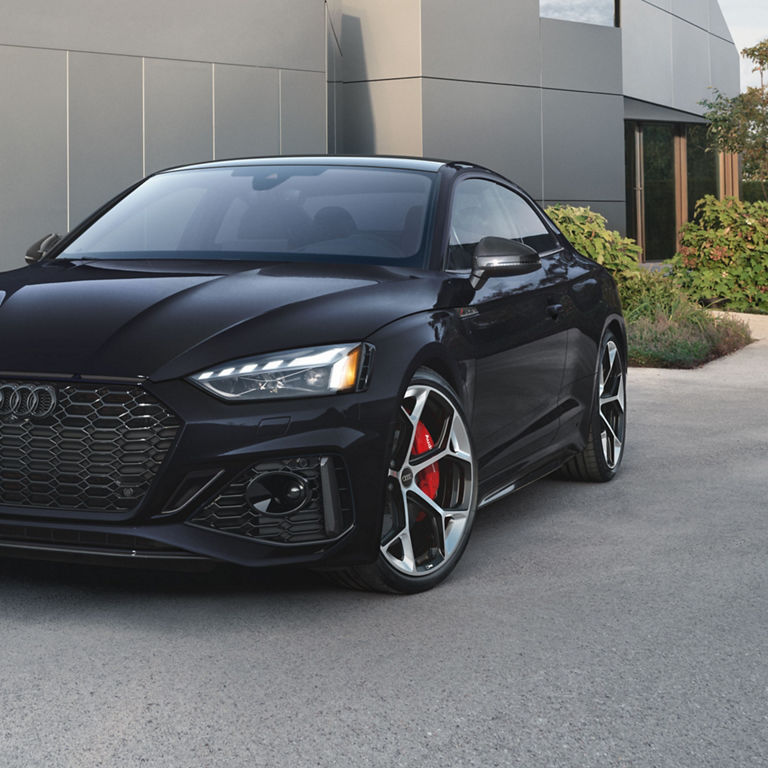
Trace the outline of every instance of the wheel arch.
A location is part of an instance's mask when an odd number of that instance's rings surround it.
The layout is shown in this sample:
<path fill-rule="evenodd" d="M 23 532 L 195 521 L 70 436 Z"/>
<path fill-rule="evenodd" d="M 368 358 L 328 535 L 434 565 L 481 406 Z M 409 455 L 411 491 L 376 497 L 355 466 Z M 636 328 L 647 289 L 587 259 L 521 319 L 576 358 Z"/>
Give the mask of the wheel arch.
<path fill-rule="evenodd" d="M 606 331 L 611 331 L 619 341 L 625 365 L 627 364 L 628 346 L 626 327 L 624 320 L 619 316 L 613 316 L 608 319 L 602 335 L 604 336 Z"/>

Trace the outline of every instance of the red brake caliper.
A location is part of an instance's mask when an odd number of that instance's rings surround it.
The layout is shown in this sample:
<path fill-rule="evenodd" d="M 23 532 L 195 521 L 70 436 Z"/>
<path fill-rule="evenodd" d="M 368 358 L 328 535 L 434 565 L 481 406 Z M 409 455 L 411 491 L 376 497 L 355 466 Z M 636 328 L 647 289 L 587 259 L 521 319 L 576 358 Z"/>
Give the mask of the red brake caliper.
<path fill-rule="evenodd" d="M 431 499 L 436 499 L 440 481 L 440 473 L 437 463 L 433 463 L 419 472 L 416 478 L 417 485 L 423 493 Z M 418 422 L 415 433 L 412 452 L 412 456 L 418 456 L 434 448 L 434 441 L 431 435 L 422 422 Z"/>

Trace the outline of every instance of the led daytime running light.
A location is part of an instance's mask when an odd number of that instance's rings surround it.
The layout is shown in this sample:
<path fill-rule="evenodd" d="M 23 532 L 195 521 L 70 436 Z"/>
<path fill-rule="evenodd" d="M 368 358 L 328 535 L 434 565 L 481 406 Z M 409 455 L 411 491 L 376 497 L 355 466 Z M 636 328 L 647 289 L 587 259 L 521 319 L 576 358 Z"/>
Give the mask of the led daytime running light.
<path fill-rule="evenodd" d="M 264 355 L 227 363 L 190 376 L 189 380 L 211 393 L 225 400 L 250 400 L 335 394 L 356 389 L 361 371 L 364 344 L 350 344 L 300 349 Z"/>

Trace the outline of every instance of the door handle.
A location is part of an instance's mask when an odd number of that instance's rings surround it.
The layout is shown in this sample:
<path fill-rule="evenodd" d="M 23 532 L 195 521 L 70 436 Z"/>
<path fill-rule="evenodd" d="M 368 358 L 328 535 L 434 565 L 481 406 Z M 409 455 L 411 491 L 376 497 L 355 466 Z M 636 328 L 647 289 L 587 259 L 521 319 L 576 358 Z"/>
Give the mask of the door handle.
<path fill-rule="evenodd" d="M 563 305 L 560 303 L 556 303 L 548 305 L 547 310 L 548 313 L 552 319 L 556 319 L 560 315 L 563 310 Z"/>

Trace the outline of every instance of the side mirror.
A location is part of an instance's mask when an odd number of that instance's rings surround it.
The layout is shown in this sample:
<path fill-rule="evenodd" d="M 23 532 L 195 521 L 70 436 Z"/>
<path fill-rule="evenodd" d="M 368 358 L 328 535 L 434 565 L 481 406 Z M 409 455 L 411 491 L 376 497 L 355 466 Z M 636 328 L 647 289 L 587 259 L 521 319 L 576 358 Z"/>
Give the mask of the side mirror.
<path fill-rule="evenodd" d="M 477 288 L 487 277 L 520 274 L 536 270 L 542 263 L 537 251 L 523 243 L 515 240 L 497 237 L 486 237 L 481 239 L 475 249 L 472 272 L 470 279 L 473 288 Z"/>
<path fill-rule="evenodd" d="M 62 240 L 61 236 L 57 234 L 47 234 L 28 248 L 25 257 L 26 264 L 31 264 L 36 263 L 44 259 L 49 252 Z"/>

